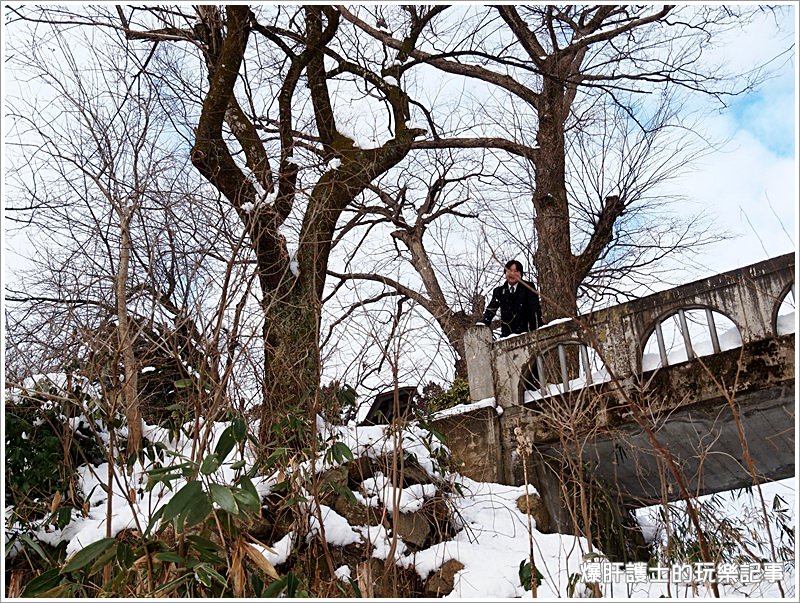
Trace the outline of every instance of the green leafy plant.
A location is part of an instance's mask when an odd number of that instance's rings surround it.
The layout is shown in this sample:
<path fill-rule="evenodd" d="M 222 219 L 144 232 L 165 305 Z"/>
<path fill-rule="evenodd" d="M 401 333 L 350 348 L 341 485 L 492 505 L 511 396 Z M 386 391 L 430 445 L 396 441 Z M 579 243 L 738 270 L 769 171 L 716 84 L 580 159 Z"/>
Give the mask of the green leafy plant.
<path fill-rule="evenodd" d="M 357 394 L 355 389 L 350 384 L 344 384 L 337 380 L 335 380 L 320 388 L 320 397 L 325 416 L 333 423 L 345 423 L 356 418 L 358 408 L 356 404 Z"/>
<path fill-rule="evenodd" d="M 268 598 L 270 597 L 307 598 L 310 596 L 308 592 L 301 588 L 301 581 L 294 573 L 290 572 L 275 582 L 274 582 L 263 592 L 262 597 Z"/>
<path fill-rule="evenodd" d="M 437 383 L 431 382 L 424 386 L 416 401 L 416 406 L 422 408 L 429 413 L 433 413 L 462 404 L 467 404 L 471 402 L 468 380 L 456 377 L 448 389 L 444 389 Z"/>
<path fill-rule="evenodd" d="M 533 567 L 535 574 L 532 573 L 530 561 L 528 560 L 520 561 L 519 572 L 520 583 L 526 591 L 530 591 L 532 588 L 532 582 L 535 575 L 535 583 L 538 588 L 541 584 L 544 576 L 541 573 L 537 568 Z"/>
<path fill-rule="evenodd" d="M 218 438 L 214 448 L 201 459 L 193 460 L 170 451 L 161 443 L 147 443 L 142 456 L 152 465 L 148 472 L 148 491 L 160 483 L 175 491 L 170 500 L 154 513 L 142 535 L 135 530 L 126 530 L 115 537 L 102 539 L 92 543 L 65 559 L 62 552 L 54 555 L 28 535 L 19 536 L 32 550 L 41 552 L 42 564 L 33 570 L 34 576 L 24 586 L 22 595 L 32 597 L 81 597 L 142 595 L 192 597 L 261 596 L 280 576 L 269 563 L 246 539 L 249 528 L 261 514 L 260 497 L 245 468 L 244 457 L 237 460 L 234 455 L 250 437 L 245 420 L 234 416 Z M 221 467 L 234 464 L 240 468 L 233 483 L 222 481 Z M 297 583 L 285 582 L 283 592 L 290 588 L 298 593 Z M 246 567 L 250 570 L 245 580 L 240 579 Z"/>
<path fill-rule="evenodd" d="M 345 460 L 350 461 L 354 461 L 354 455 L 348 446 L 342 442 L 337 441 L 332 444 L 325 453 L 325 461 L 329 464 L 334 464 L 338 465 L 343 463 Z"/>
<path fill-rule="evenodd" d="M 22 514 L 25 507 L 34 510 L 36 498 L 48 503 L 57 492 L 63 492 L 69 489 L 74 467 L 87 462 L 98 464 L 103 461 L 103 452 L 98 445 L 93 429 L 103 429 L 101 422 L 91 415 L 90 408 L 96 405 L 78 384 L 69 389 L 60 388 L 43 378 L 32 389 L 24 390 L 9 400 L 4 409 L 5 429 L 5 473 L 6 503 L 18 507 L 17 512 Z M 41 514 L 44 509 L 38 508 L 36 512 Z M 91 420 L 96 425 L 88 425 Z"/>

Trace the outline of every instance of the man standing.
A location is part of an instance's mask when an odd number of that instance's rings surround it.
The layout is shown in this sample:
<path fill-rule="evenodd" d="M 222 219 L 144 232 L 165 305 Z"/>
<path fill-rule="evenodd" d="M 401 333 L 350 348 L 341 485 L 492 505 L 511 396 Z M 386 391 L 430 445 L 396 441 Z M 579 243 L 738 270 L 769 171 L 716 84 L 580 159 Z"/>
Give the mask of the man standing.
<path fill-rule="evenodd" d="M 524 272 L 522 264 L 517 260 L 511 260 L 505 264 L 505 284 L 494 289 L 492 297 L 483 317 L 483 324 L 490 325 L 498 309 L 501 313 L 501 336 L 505 337 L 510 335 L 528 332 L 536 329 L 544 324 L 539 297 L 530 283 L 522 280 Z"/>

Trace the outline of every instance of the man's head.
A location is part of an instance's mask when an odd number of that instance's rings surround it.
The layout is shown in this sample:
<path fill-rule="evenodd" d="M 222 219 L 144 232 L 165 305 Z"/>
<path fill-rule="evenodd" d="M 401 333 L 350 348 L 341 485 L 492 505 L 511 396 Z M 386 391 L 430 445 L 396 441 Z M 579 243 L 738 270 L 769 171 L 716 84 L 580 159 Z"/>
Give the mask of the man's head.
<path fill-rule="evenodd" d="M 509 286 L 513 286 L 520 282 L 524 274 L 523 264 L 517 260 L 511 260 L 505 264 L 505 279 Z"/>

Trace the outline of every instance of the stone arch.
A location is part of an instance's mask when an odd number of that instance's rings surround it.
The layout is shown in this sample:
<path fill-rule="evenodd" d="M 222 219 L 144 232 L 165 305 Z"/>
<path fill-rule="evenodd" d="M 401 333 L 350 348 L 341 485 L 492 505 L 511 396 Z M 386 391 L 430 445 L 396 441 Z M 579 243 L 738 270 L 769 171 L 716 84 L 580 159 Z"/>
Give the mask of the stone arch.
<path fill-rule="evenodd" d="M 682 363 L 700 357 L 739 347 L 742 345 L 741 327 L 734 318 L 716 308 L 699 304 L 693 304 L 672 309 L 668 312 L 661 315 L 646 331 L 641 344 L 641 353 L 639 359 L 639 371 L 644 372 L 658 368 Z"/>
<path fill-rule="evenodd" d="M 773 330 L 773 334 L 777 336 L 794 332 L 794 327 L 795 299 L 795 282 L 793 280 L 785 286 L 773 308 L 771 323 L 770 323 Z M 791 321 L 791 331 L 783 328 L 781 322 L 781 317 L 788 315 L 788 309 L 791 309 L 792 318 Z"/>
<path fill-rule="evenodd" d="M 598 352 L 589 344 L 579 339 L 573 338 L 557 342 L 542 350 L 537 350 L 523 367 L 519 384 L 518 399 L 523 403 L 529 402 L 609 381 L 610 375 Z"/>

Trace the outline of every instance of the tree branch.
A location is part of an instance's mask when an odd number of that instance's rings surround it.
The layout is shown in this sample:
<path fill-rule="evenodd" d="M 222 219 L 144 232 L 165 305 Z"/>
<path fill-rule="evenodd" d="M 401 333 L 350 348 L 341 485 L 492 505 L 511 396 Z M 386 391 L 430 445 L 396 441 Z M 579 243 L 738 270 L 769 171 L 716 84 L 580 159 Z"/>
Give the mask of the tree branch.
<path fill-rule="evenodd" d="M 434 140 L 417 140 L 412 143 L 412 148 L 417 149 L 486 148 L 496 148 L 527 159 L 531 161 L 535 161 L 536 149 L 501 138 L 482 138 L 449 138 Z"/>
<path fill-rule="evenodd" d="M 595 227 L 587 244 L 582 253 L 575 257 L 575 273 L 576 283 L 582 282 L 586 277 L 595 263 L 600 257 L 604 250 L 613 240 L 613 227 L 616 221 L 623 213 L 625 209 L 625 202 L 618 196 L 608 196 L 605 201 L 595 223 Z"/>
<path fill-rule="evenodd" d="M 505 89 L 532 105 L 536 103 L 538 94 L 518 82 L 512 77 L 497 73 L 479 66 L 457 63 L 441 59 L 429 53 L 416 49 L 408 49 L 408 55 L 418 60 L 429 64 L 441 70 L 446 72 L 473 78 L 492 83 Z M 359 18 L 342 5 L 337 5 L 336 8 L 345 19 L 357 27 L 389 47 L 400 51 L 404 51 L 403 43 L 384 31 L 375 28 Z"/>
<path fill-rule="evenodd" d="M 366 280 L 381 283 L 390 287 L 399 293 L 411 299 L 433 314 L 430 305 L 430 301 L 420 293 L 412 289 L 389 277 L 368 273 L 339 273 L 328 269 L 327 274 L 343 280 Z"/>

